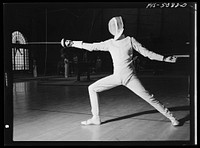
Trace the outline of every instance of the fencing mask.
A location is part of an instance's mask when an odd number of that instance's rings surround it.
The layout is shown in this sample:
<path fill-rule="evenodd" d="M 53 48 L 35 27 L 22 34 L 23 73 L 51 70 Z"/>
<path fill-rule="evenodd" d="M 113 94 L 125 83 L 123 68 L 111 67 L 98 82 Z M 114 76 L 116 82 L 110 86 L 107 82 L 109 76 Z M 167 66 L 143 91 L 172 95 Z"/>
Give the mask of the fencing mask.
<path fill-rule="evenodd" d="M 121 16 L 116 16 L 118 17 L 114 17 L 109 21 L 108 25 L 109 31 L 114 37 L 114 40 L 117 40 L 122 34 L 124 30 L 124 28 L 122 27 L 124 27 L 123 23 L 122 18 Z"/>

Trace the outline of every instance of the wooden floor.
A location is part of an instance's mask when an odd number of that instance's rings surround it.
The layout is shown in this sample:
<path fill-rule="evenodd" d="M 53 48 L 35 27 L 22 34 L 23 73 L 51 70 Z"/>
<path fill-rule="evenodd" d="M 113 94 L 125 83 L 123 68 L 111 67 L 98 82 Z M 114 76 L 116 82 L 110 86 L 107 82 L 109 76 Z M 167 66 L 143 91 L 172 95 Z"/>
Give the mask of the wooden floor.
<path fill-rule="evenodd" d="M 102 125 L 98 126 L 82 126 L 80 122 L 91 117 L 88 90 L 87 85 L 73 85 L 75 86 L 67 85 L 42 85 L 36 80 L 13 83 L 14 115 L 14 119 L 13 140 L 16 141 L 171 141 L 190 140 L 190 107 L 187 99 L 188 89 L 187 77 L 157 77 L 142 77 L 140 78 L 146 88 L 153 93 L 158 100 L 162 102 L 174 113 L 177 118 L 183 122 L 183 126 L 173 127 L 171 122 L 146 102 L 140 98 L 123 86 L 119 86 L 108 91 L 100 93 L 100 106 Z"/>

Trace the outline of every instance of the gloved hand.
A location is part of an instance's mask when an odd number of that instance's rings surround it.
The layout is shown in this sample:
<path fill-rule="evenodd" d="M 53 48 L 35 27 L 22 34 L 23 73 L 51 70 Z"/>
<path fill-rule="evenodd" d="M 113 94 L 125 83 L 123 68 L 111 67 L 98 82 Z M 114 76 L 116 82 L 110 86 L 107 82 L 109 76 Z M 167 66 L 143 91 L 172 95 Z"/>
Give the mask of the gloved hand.
<path fill-rule="evenodd" d="M 67 40 L 63 38 L 61 41 L 61 45 L 64 47 L 72 47 L 73 43 L 73 41 L 69 40 Z"/>
<path fill-rule="evenodd" d="M 173 63 L 175 63 L 177 59 L 177 57 L 173 56 L 167 56 L 169 57 L 165 57 L 164 56 L 163 61 Z"/>

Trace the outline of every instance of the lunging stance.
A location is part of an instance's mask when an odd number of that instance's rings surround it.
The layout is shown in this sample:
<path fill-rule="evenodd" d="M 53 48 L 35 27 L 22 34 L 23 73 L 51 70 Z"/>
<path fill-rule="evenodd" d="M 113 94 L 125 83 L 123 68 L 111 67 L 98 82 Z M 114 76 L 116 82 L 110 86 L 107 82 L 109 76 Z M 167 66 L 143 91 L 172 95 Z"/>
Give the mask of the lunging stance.
<path fill-rule="evenodd" d="M 91 124 L 100 125 L 101 121 L 99 112 L 99 104 L 98 99 L 99 101 L 98 93 L 115 87 L 121 85 L 122 85 L 128 88 L 151 105 L 171 121 L 172 125 L 176 126 L 179 125 L 179 122 L 167 108 L 155 98 L 153 94 L 150 93 L 145 89 L 136 75 L 135 70 L 133 63 L 133 58 L 134 50 L 136 51 L 145 57 L 147 57 L 152 60 L 162 61 L 174 63 L 176 62 L 176 57 L 172 56 L 165 57 L 161 55 L 148 50 L 141 45 L 135 38 L 128 36 L 126 37 L 124 33 L 124 28 L 123 21 L 121 16 L 113 17 L 109 22 L 108 25 L 109 32 L 115 37 L 98 43 L 85 43 L 82 41 L 74 41 L 62 39 L 61 43 L 63 47 L 74 47 L 91 51 L 108 51 L 111 55 L 113 63 L 114 71 L 113 69 L 113 74 L 99 80 L 92 84 L 88 87 L 91 106 L 92 118 L 81 122 L 81 124 L 86 125 L 93 125 Z"/>

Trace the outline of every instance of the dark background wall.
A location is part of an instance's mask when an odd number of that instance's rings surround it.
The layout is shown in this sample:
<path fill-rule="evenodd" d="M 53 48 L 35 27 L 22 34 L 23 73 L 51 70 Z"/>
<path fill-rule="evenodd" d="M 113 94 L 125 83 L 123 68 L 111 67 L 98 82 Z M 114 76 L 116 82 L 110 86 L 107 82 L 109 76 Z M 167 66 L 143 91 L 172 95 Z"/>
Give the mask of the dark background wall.
<path fill-rule="evenodd" d="M 28 42 L 42 42 L 46 41 L 51 42 L 55 42 L 59 41 L 64 37 L 67 39 L 76 40 L 80 40 L 91 43 L 106 40 L 112 37 L 108 30 L 108 21 L 114 16 L 120 15 L 124 18 L 125 24 L 125 34 L 134 37 L 148 49 L 158 53 L 166 55 L 169 54 L 191 54 L 193 49 L 193 31 L 194 27 L 193 22 L 193 11 L 191 7 L 179 8 L 162 8 L 164 9 L 157 8 L 151 9 L 145 8 L 146 4 L 138 5 L 133 3 L 124 5 L 117 5 L 117 7 L 109 7 L 112 5 L 103 5 L 71 4 L 67 3 L 57 4 L 41 4 L 34 3 L 20 4 L 7 4 L 5 8 L 4 18 L 10 16 L 8 25 L 10 33 L 10 37 L 13 31 L 20 31 L 25 37 Z M 33 59 L 37 59 L 38 69 L 38 73 L 42 74 L 46 73 L 48 75 L 56 74 L 58 61 L 61 59 L 61 45 L 33 45 L 29 47 L 30 53 L 30 65 Z M 105 52 L 92 52 L 88 54 L 90 59 L 94 61 L 98 55 L 102 60 L 104 65 L 102 71 L 108 72 L 112 72 L 112 62 L 109 53 Z M 148 58 L 140 57 L 147 61 L 147 68 L 164 68 L 168 69 L 168 64 L 161 62 L 148 60 Z M 189 62 L 185 59 L 178 63 L 170 67 L 174 70 L 184 69 L 188 66 L 182 63 L 185 63 Z M 73 53 L 83 55 L 86 51 L 72 48 L 65 52 L 72 57 Z"/>

